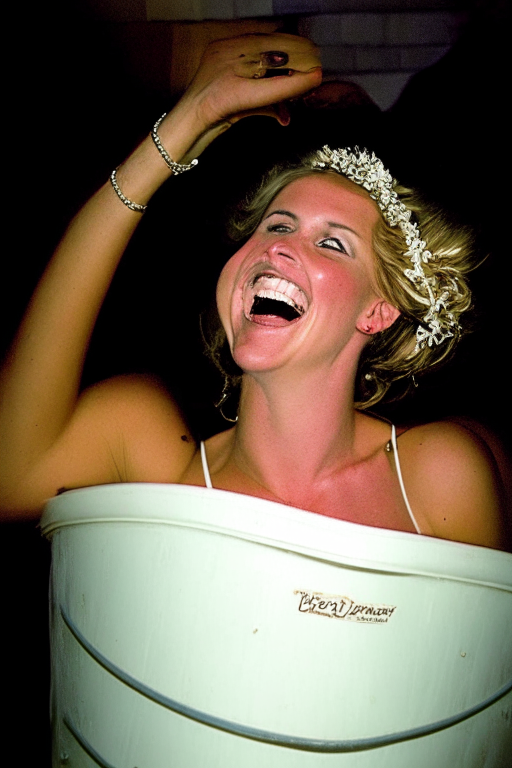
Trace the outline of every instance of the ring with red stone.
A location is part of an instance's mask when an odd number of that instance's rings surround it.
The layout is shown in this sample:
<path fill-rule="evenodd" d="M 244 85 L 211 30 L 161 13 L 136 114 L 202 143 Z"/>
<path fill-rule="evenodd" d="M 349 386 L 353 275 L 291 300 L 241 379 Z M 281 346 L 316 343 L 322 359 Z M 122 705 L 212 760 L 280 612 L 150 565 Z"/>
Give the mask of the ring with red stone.
<path fill-rule="evenodd" d="M 261 63 L 268 67 L 279 67 L 284 66 L 289 62 L 289 57 L 287 53 L 282 51 L 268 51 L 261 53 Z"/>

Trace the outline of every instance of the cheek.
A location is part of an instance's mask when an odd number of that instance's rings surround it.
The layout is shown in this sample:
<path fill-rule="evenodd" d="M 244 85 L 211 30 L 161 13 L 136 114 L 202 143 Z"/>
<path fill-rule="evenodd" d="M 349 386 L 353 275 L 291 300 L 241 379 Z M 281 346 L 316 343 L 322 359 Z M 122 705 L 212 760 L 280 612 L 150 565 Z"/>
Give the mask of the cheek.
<path fill-rule="evenodd" d="M 217 283 L 216 292 L 216 300 L 218 312 L 224 328 L 226 324 L 226 312 L 229 306 L 229 291 L 228 287 L 229 279 L 229 271 L 226 265 L 221 272 Z"/>
<path fill-rule="evenodd" d="M 343 270 L 337 265 L 324 265 L 316 270 L 312 281 L 315 287 L 315 291 L 318 297 L 322 299 L 327 306 L 335 306 L 349 302 L 352 304 L 364 293 L 366 293 L 366 286 L 360 275 L 353 274 L 351 270 Z"/>
<path fill-rule="evenodd" d="M 226 264 L 222 270 L 217 283 L 216 296 L 217 307 L 220 319 L 230 342 L 232 337 L 231 326 L 231 310 L 232 298 L 238 272 L 238 262 L 236 259 L 237 253 Z"/>

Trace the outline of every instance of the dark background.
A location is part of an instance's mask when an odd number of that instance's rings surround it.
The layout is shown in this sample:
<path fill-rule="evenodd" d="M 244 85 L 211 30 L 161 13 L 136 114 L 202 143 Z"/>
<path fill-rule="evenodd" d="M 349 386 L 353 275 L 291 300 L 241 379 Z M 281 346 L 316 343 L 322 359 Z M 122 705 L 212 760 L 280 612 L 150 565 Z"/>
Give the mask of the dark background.
<path fill-rule="evenodd" d="M 121 372 L 154 372 L 161 376 L 179 398 L 197 436 L 206 436 L 226 426 L 213 407 L 223 384 L 203 357 L 198 318 L 212 298 L 216 276 L 230 250 L 223 241 L 221 220 L 226 203 L 237 198 L 272 160 L 327 141 L 337 147 L 356 143 L 374 148 L 402 181 L 419 185 L 460 219 L 476 227 L 481 252 L 491 254 L 472 281 L 477 309 L 472 320 L 473 332 L 464 339 L 454 361 L 422 382 L 411 399 L 376 410 L 400 423 L 460 415 L 475 418 L 494 431 L 510 450 L 509 355 L 510 260 L 509 159 L 505 55 L 511 30 L 504 2 L 473 9 L 472 23 L 445 58 L 412 79 L 394 108 L 384 116 L 373 106 L 318 113 L 297 105 L 291 127 L 284 129 L 265 117 L 243 121 L 208 149 L 196 170 L 170 181 L 153 200 L 114 281 L 92 341 L 83 381 L 87 384 Z M 37 279 L 71 216 L 170 105 L 170 96 L 161 85 L 153 87 L 127 64 L 111 24 L 99 21 L 80 3 L 24 4 L 24 17 L 10 23 L 16 50 L 4 81 L 5 113 L 4 166 L 7 194 L 4 212 L 1 345 L 5 351 Z M 5 685 L 3 698 L 9 710 L 8 734 L 18 755 L 15 765 L 46 766 L 49 760 L 47 598 L 49 547 L 33 523 L 4 525 L 1 532 Z M 286 18 L 287 30 L 294 32 L 294 17 Z"/>

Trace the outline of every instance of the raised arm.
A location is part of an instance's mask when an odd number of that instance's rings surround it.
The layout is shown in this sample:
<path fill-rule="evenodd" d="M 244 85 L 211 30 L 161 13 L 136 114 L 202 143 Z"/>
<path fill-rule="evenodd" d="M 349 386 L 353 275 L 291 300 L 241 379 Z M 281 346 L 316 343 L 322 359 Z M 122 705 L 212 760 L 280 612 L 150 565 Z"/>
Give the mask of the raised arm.
<path fill-rule="evenodd" d="M 193 443 L 180 439 L 187 429 L 176 407 L 155 385 L 127 379 L 100 385 L 78 397 L 83 362 L 94 323 L 121 256 L 141 218 L 141 213 L 125 204 L 108 180 L 71 222 L 36 291 L 5 364 L 0 381 L 0 509 L 5 517 L 36 516 L 45 500 L 62 488 L 129 480 L 176 480 L 190 459 Z M 272 105 L 307 91 L 319 83 L 322 75 L 313 45 L 295 36 L 277 35 L 250 35 L 212 43 L 206 51 L 196 76 L 183 97 L 157 128 L 161 144 L 174 162 L 187 163 L 236 120 L 251 114 L 271 114 L 286 123 L 286 114 Z M 121 195 L 140 206 L 145 206 L 158 188 L 172 173 L 149 135 L 118 169 L 116 183 Z M 266 67 L 282 67 L 282 76 L 265 78 Z M 268 56 L 263 52 L 284 52 L 284 57 Z M 146 440 L 149 433 L 154 435 L 151 446 Z"/>

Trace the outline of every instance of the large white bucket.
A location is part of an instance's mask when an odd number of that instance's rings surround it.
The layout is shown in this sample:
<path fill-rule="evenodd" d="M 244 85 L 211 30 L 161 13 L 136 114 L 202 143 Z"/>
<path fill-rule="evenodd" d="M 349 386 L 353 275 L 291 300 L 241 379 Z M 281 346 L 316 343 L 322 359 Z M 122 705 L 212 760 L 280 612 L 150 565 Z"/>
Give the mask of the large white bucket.
<path fill-rule="evenodd" d="M 488 549 L 339 521 L 267 501 L 218 490 L 184 486 L 129 484 L 70 491 L 48 503 L 41 525 L 53 548 L 51 592 L 52 704 L 55 767 L 84 768 L 372 768 L 505 768 L 512 753 L 512 555 Z"/>

